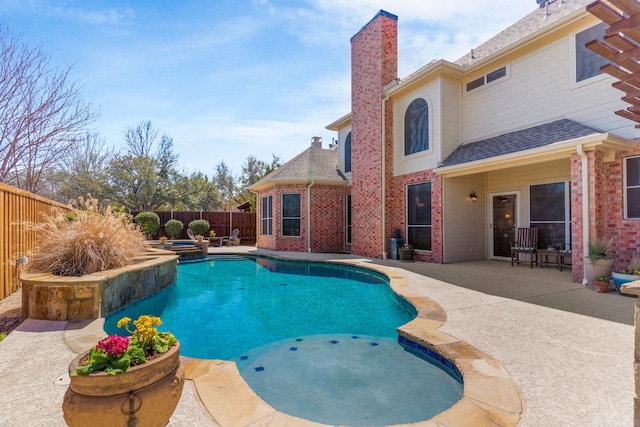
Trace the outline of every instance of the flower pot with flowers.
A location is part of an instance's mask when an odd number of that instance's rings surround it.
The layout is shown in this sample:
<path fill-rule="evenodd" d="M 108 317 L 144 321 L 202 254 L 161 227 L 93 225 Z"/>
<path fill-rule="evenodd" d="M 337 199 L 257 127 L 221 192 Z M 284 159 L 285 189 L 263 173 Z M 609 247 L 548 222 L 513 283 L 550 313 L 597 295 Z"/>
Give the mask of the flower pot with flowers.
<path fill-rule="evenodd" d="M 159 317 L 143 315 L 133 322 L 134 330 L 130 330 L 131 318 L 125 317 L 118 322 L 118 328 L 124 328 L 132 335 L 128 336 L 111 335 L 102 340 L 89 351 L 79 355 L 69 365 L 70 384 L 65 394 L 63 405 L 64 418 L 69 426 L 88 426 L 95 427 L 120 425 L 153 426 L 165 426 L 173 413 L 181 395 L 184 383 L 184 367 L 179 357 L 180 344 L 170 332 L 158 332 L 155 326 L 163 324 Z"/>
<path fill-rule="evenodd" d="M 611 273 L 613 265 L 613 260 L 608 255 L 608 253 L 612 244 L 611 240 L 603 238 L 598 238 L 587 243 L 587 250 L 588 254 L 584 259 L 585 274 L 587 287 L 592 287 L 595 280 L 602 277 L 608 277 Z"/>
<path fill-rule="evenodd" d="M 610 278 L 608 277 L 599 277 L 595 279 L 594 279 L 592 283 L 595 291 L 600 293 L 604 293 L 608 292 L 610 283 Z"/>
<path fill-rule="evenodd" d="M 398 247 L 398 252 L 399 260 L 404 261 L 413 261 L 414 254 L 414 250 L 413 246 L 409 244 L 406 244 L 399 248 Z"/>
<path fill-rule="evenodd" d="M 621 293 L 621 288 L 624 283 L 636 281 L 640 280 L 640 258 L 634 258 L 622 269 L 619 271 L 615 271 L 612 273 L 612 277 L 615 286 L 618 292 Z"/>

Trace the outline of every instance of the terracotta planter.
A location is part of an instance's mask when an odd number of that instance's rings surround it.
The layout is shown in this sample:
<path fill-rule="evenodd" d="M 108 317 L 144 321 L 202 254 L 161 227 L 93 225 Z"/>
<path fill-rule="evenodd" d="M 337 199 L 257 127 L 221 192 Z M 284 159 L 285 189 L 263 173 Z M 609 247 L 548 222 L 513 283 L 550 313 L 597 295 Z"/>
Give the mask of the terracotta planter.
<path fill-rule="evenodd" d="M 595 291 L 600 293 L 604 293 L 608 292 L 609 285 L 609 281 L 605 282 L 595 280 L 591 283 L 593 283 L 593 287 Z"/>
<path fill-rule="evenodd" d="M 593 288 L 593 284 L 594 280 L 600 277 L 607 277 L 611 275 L 613 264 L 613 259 L 597 259 L 593 264 L 589 258 L 585 257 L 584 260 L 584 265 L 588 287 Z"/>
<path fill-rule="evenodd" d="M 71 382 L 65 394 L 62 406 L 66 423 L 72 427 L 90 426 L 97 427 L 136 425 L 138 427 L 161 427 L 167 424 L 180 398 L 184 383 L 184 367 L 179 357 L 180 346 L 178 342 L 163 355 L 144 364 L 132 367 L 127 372 L 114 375 L 99 372 L 88 375 L 71 376 Z M 85 352 L 74 359 L 69 366 L 70 373 L 77 369 L 79 362 L 89 352 Z M 135 419 L 137 423 L 130 424 Z"/>

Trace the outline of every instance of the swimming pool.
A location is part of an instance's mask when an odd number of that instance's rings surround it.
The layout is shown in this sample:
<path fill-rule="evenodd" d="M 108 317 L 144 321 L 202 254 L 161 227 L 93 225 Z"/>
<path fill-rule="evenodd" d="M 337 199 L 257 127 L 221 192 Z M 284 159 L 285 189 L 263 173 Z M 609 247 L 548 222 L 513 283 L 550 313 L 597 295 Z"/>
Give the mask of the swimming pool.
<path fill-rule="evenodd" d="M 143 313 L 160 315 L 164 323 L 162 329 L 171 331 L 180 339 L 183 355 L 200 358 L 235 360 L 242 377 L 261 398 L 278 410 L 318 422 L 345 425 L 383 425 L 421 421 L 447 409 L 462 397 L 462 385 L 460 378 L 403 350 L 397 342 L 396 328 L 415 317 L 416 309 L 390 290 L 386 276 L 370 270 L 334 264 L 275 260 L 268 258 L 216 258 L 203 262 L 180 265 L 177 283 L 164 291 L 107 318 L 104 329 L 109 333 L 118 333 L 115 322 L 124 315 L 134 318 Z"/>

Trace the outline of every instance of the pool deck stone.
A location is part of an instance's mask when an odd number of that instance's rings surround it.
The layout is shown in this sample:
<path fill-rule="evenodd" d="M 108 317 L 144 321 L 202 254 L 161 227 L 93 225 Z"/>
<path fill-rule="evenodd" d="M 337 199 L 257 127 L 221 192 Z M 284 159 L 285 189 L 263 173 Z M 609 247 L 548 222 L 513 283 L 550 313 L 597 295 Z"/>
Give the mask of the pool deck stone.
<path fill-rule="evenodd" d="M 329 260 L 373 268 L 388 275 L 393 289 L 417 308 L 418 317 L 399 328 L 399 334 L 438 351 L 456 364 L 464 379 L 463 398 L 451 408 L 430 420 L 407 424 L 402 427 L 480 426 L 576 426 L 597 425 L 620 426 L 633 424 L 633 400 L 635 387 L 633 379 L 634 336 L 633 313 L 634 298 L 611 294 L 600 295 L 570 281 L 572 274 L 545 269 L 511 268 L 508 263 L 486 262 L 445 265 L 365 259 L 349 255 L 282 253 L 239 247 L 229 248 L 210 248 L 210 253 L 236 253 L 243 250 L 256 254 L 307 260 Z M 0 425 L 9 427 L 28 425 L 64 426 L 61 409 L 62 395 L 68 383 L 67 365 L 76 354 L 87 349 L 103 336 L 102 320 L 66 322 L 28 319 L 0 344 L 0 393 L 3 403 Z M 324 426 L 279 412 L 259 398 L 242 379 L 234 362 L 183 358 L 186 370 L 185 392 L 168 426 L 224 427 L 231 426 Z M 483 281 L 484 275 L 504 275 L 496 286 Z M 39 405 L 24 405 L 29 396 L 38 396 Z M 605 359 L 605 364 L 594 369 L 594 360 Z M 595 389 L 601 391 L 606 399 L 592 396 Z M 601 303 L 612 310 L 610 314 L 601 310 Z M 566 297 L 571 294 L 576 301 L 574 306 Z M 592 310 L 594 315 L 584 314 L 585 307 Z M 541 275 L 547 284 L 540 284 Z"/>

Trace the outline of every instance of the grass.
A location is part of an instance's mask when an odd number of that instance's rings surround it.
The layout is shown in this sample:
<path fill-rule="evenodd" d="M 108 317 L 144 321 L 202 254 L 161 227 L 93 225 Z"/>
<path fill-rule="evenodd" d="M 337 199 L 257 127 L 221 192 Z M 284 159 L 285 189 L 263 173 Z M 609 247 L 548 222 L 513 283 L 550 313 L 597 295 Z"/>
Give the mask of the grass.
<path fill-rule="evenodd" d="M 86 199 L 80 197 L 76 204 L 79 208 L 70 214 L 61 214 L 54 216 L 45 216 L 45 222 L 31 225 L 38 233 L 39 243 L 35 252 L 30 255 L 29 272 L 48 272 L 63 276 L 80 276 L 110 269 L 119 268 L 135 262 L 135 258 L 146 251 L 145 237 L 136 225 L 131 223 L 127 214 L 115 212 L 109 207 L 99 208 L 98 201 L 90 197 Z"/>

